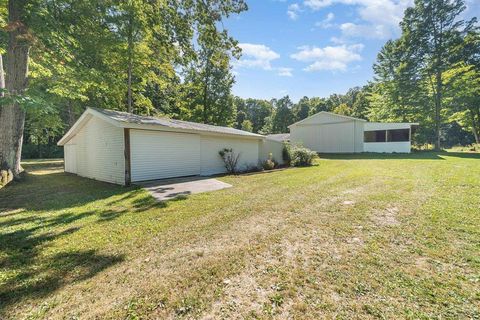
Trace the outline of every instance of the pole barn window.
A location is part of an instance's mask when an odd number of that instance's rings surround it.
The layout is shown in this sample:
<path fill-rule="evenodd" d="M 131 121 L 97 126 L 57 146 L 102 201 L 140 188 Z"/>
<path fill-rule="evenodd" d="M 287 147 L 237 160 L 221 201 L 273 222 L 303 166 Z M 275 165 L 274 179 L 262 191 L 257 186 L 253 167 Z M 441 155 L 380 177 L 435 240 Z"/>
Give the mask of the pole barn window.
<path fill-rule="evenodd" d="M 364 134 L 364 142 L 386 142 L 386 130 L 376 130 L 372 131 L 365 131 Z"/>
<path fill-rule="evenodd" d="M 408 129 L 396 129 L 394 130 L 388 130 L 387 135 L 387 141 L 390 142 L 406 142 L 410 141 L 410 130 Z"/>

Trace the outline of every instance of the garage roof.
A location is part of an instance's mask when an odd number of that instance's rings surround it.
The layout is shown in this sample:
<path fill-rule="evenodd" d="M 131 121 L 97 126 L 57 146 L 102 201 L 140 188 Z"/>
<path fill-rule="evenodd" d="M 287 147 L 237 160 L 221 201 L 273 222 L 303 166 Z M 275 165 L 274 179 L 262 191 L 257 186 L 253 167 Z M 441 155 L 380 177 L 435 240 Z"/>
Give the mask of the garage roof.
<path fill-rule="evenodd" d="M 279 134 L 271 134 L 266 136 L 266 138 L 272 140 L 281 142 L 288 141 L 290 138 L 290 134 L 288 133 L 283 133 Z"/>
<path fill-rule="evenodd" d="M 247 137 L 261 139 L 266 138 L 262 135 L 253 133 L 233 128 L 198 123 L 158 117 L 142 116 L 124 112 L 112 110 L 95 108 L 87 108 L 79 119 L 58 143 L 58 145 L 63 145 L 75 135 L 92 116 L 97 116 L 118 127 L 142 129 L 176 131 L 185 132 L 208 133 L 228 135 Z"/>

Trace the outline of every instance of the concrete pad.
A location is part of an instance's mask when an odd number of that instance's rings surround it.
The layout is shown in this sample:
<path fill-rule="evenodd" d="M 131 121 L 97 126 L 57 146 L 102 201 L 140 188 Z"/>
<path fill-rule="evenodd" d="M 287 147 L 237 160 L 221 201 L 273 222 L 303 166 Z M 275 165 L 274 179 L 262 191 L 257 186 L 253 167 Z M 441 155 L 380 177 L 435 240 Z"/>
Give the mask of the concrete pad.
<path fill-rule="evenodd" d="M 181 178 L 155 180 L 136 183 L 149 191 L 151 195 L 159 201 L 171 200 L 179 196 L 183 196 L 188 195 L 219 190 L 231 187 L 233 186 L 213 178 L 199 177 L 187 177 Z"/>

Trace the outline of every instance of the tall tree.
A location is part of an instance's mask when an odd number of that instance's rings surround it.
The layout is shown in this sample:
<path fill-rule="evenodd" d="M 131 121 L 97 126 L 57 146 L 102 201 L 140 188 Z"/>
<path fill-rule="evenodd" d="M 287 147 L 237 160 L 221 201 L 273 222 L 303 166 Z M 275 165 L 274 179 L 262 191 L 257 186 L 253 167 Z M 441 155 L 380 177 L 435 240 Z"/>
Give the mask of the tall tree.
<path fill-rule="evenodd" d="M 25 94 L 27 88 L 28 64 L 30 50 L 34 39 L 28 26 L 29 3 L 25 0 L 8 0 L 8 22 L 7 26 L 8 40 L 6 55 L 6 77 L 5 81 L 6 95 L 0 109 L 0 170 L 11 170 L 14 175 L 18 175 L 21 170 L 20 162 L 25 118 L 25 112 L 20 103 Z"/>
<path fill-rule="evenodd" d="M 466 9 L 464 0 L 416 0 L 414 7 L 406 9 L 403 21 L 401 22 L 402 32 L 402 36 L 408 44 L 407 47 L 414 52 L 410 58 L 414 62 L 416 67 L 424 76 L 429 82 L 433 98 L 434 110 L 435 134 L 435 148 L 438 150 L 441 146 L 441 137 L 440 132 L 442 120 L 441 115 L 443 107 L 443 96 L 444 92 L 443 81 L 443 73 L 452 66 L 455 61 L 451 60 L 452 49 L 461 40 L 461 36 L 473 27 L 474 20 L 466 22 L 460 18 L 460 14 Z"/>
<path fill-rule="evenodd" d="M 273 117 L 272 126 L 272 133 L 284 133 L 288 132 L 288 126 L 295 122 L 292 110 L 293 104 L 288 95 L 276 101 L 275 106 L 276 111 Z"/>
<path fill-rule="evenodd" d="M 246 110 L 248 118 L 252 124 L 252 128 L 253 132 L 258 132 L 264 127 L 266 118 L 272 115 L 273 110 L 273 106 L 270 102 L 266 100 L 254 99 L 248 99 L 244 102 L 246 102 Z"/>
<path fill-rule="evenodd" d="M 302 120 L 308 117 L 310 112 L 310 107 L 311 105 L 308 97 L 304 96 L 295 104 L 293 108 L 293 112 L 295 116 L 295 120 L 298 121 Z"/>
<path fill-rule="evenodd" d="M 445 72 L 444 77 L 446 92 L 445 96 L 447 105 L 450 105 L 450 119 L 456 121 L 471 131 L 475 138 L 476 143 L 480 145 L 480 69 L 478 69 L 472 65 L 468 65 L 464 63 L 460 63 L 453 68 Z"/>
<path fill-rule="evenodd" d="M 7 26 L 0 31 L 0 55 L 5 52 L 6 92 L 1 102 L 0 117 L 0 169 L 11 170 L 16 176 L 20 171 L 20 158 L 25 119 L 25 108 L 27 104 L 41 106 L 35 99 L 55 96 L 56 102 L 76 112 L 80 111 L 88 105 L 118 109 L 130 109 L 146 114 L 154 112 L 155 103 L 162 97 L 170 98 L 178 92 L 171 83 L 179 83 L 177 70 L 188 65 L 197 55 L 197 37 L 202 34 L 201 30 L 213 26 L 212 32 L 224 35 L 226 31 L 220 29 L 222 18 L 247 9 L 243 0 L 177 1 L 145 0 L 112 1 L 90 0 L 58 0 L 54 1 L 0 0 L 0 24 Z M 183 116 L 178 110 L 182 104 L 177 95 L 176 101 L 161 105 L 162 111 L 174 109 L 175 114 Z"/>

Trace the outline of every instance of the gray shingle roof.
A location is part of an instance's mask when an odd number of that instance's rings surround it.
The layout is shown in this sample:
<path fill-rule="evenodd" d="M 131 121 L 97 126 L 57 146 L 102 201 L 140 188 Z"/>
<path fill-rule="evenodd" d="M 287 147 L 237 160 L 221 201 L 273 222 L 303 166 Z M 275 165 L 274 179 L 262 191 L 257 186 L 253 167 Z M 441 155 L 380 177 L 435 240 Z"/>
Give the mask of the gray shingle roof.
<path fill-rule="evenodd" d="M 280 134 L 271 134 L 266 136 L 267 139 L 273 140 L 281 142 L 288 141 L 290 138 L 290 134 L 288 133 L 284 133 Z"/>
<path fill-rule="evenodd" d="M 163 126 L 164 127 L 205 132 L 220 133 L 232 135 L 246 136 L 262 138 L 265 136 L 233 128 L 212 125 L 165 118 L 142 116 L 129 113 L 105 109 L 90 108 L 116 121 L 126 123 Z"/>

